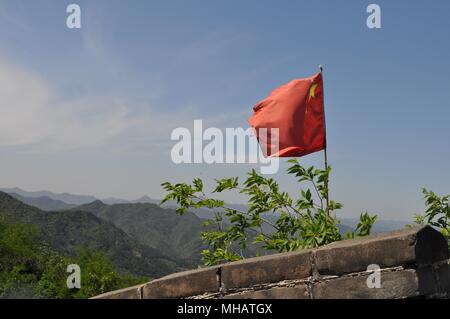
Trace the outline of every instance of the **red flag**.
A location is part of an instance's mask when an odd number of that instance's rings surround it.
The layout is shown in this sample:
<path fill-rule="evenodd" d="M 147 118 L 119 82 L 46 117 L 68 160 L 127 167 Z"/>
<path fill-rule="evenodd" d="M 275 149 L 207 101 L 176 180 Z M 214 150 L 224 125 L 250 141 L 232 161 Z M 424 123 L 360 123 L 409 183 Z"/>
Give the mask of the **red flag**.
<path fill-rule="evenodd" d="M 258 140 L 262 150 L 266 156 L 279 157 L 299 157 L 325 149 L 326 144 L 325 123 L 323 96 L 323 84 L 321 72 L 311 77 L 302 79 L 296 79 L 274 90 L 268 97 L 257 104 L 253 108 L 254 112 L 247 122 L 255 129 Z M 278 151 L 273 150 L 273 140 L 278 138 L 279 146 Z M 277 128 L 279 129 L 277 137 L 275 132 Z M 266 131 L 259 129 L 268 129 Z"/>

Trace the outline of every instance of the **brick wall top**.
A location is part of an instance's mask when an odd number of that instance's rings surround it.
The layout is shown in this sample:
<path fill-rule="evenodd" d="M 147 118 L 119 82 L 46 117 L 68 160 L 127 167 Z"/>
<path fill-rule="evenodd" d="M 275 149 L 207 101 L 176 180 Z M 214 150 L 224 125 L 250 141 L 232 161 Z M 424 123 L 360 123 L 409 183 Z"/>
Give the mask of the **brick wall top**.
<path fill-rule="evenodd" d="M 403 230 L 379 234 L 356 239 L 337 242 L 319 248 L 247 259 L 218 266 L 173 274 L 141 285 L 111 292 L 95 297 L 99 299 L 130 298 L 144 299 L 163 298 L 404 298 L 422 296 L 446 297 L 450 290 L 449 251 L 446 240 L 440 233 L 427 225 Z M 384 282 L 379 290 L 367 287 L 368 265 L 378 265 Z"/>

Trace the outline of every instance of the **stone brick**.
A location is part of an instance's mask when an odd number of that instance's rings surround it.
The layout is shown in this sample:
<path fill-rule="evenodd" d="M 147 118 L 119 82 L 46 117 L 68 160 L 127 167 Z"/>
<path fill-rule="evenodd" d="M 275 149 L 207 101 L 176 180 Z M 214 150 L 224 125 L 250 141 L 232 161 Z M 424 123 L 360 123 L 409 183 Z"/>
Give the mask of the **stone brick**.
<path fill-rule="evenodd" d="M 92 298 L 90 299 L 141 299 L 141 294 L 140 290 L 142 286 L 143 285 L 137 285 L 139 286 L 135 286 L 123 289 L 110 292 L 102 294 Z"/>
<path fill-rule="evenodd" d="M 382 268 L 386 268 L 405 265 L 416 265 L 429 264 L 449 258 L 449 254 L 448 247 L 445 240 L 441 234 L 429 226 L 425 226 L 386 233 L 333 243 L 318 249 L 315 252 L 315 261 L 318 272 L 322 275 L 337 275 L 365 271 L 370 264 L 377 264 Z"/>
<path fill-rule="evenodd" d="M 435 293 L 429 289 L 435 290 L 436 285 L 432 285 L 433 279 L 429 283 L 430 278 L 434 278 L 430 267 L 428 270 L 423 269 L 418 271 L 412 269 L 399 271 L 387 272 L 381 272 L 381 288 L 370 288 L 366 285 L 369 274 L 342 277 L 321 282 L 314 283 L 312 289 L 312 294 L 314 299 L 400 299 L 417 297 Z"/>
<path fill-rule="evenodd" d="M 143 299 L 160 299 L 181 298 L 191 296 L 200 295 L 209 292 L 219 292 L 219 282 L 218 277 L 219 267 L 212 267 L 203 269 L 183 272 L 174 274 L 155 280 L 144 285 L 142 289 L 143 295 Z"/>
<path fill-rule="evenodd" d="M 301 279 L 306 278 L 312 274 L 310 261 L 312 250 L 305 250 L 297 252 L 280 254 L 248 259 L 223 265 L 221 272 L 222 284 L 224 289 L 243 288 L 268 283 L 272 283 L 287 280 Z"/>
<path fill-rule="evenodd" d="M 309 299 L 309 295 L 308 288 L 306 284 L 302 284 L 292 287 L 276 287 L 265 290 L 247 291 L 235 294 L 228 295 L 224 296 L 224 299 Z"/>

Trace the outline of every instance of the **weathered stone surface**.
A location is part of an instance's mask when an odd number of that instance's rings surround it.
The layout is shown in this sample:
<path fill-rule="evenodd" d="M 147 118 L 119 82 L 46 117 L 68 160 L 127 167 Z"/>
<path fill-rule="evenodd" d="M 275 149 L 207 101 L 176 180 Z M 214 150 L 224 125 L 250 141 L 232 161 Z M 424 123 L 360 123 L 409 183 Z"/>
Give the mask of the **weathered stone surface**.
<path fill-rule="evenodd" d="M 228 264 L 222 266 L 221 276 L 222 282 L 222 287 L 225 289 L 248 287 L 261 284 L 277 282 L 285 280 L 301 279 L 306 278 L 312 274 L 311 263 L 310 261 L 312 250 L 305 250 L 298 252 L 280 254 L 248 259 Z"/>
<path fill-rule="evenodd" d="M 233 294 L 224 296 L 224 299 L 309 299 L 309 295 L 308 288 L 306 284 L 302 284 L 292 287 L 276 287 L 265 290 L 249 291 L 242 292 L 237 294 Z"/>
<path fill-rule="evenodd" d="M 108 293 L 95 297 L 96 299 L 157 298 L 181 298 L 198 296 L 221 298 L 224 293 L 226 298 L 258 299 L 279 298 L 399 298 L 422 297 L 439 298 L 450 297 L 450 280 L 449 251 L 446 241 L 442 235 L 431 227 L 418 227 L 351 240 L 337 242 L 315 250 L 307 250 L 248 259 L 215 267 L 173 274 L 146 284 Z M 382 269 L 381 274 L 382 288 L 367 288 L 367 279 L 370 274 L 365 271 L 370 264 L 376 264 Z"/>
<path fill-rule="evenodd" d="M 141 293 L 140 288 L 141 290 L 142 285 L 137 285 L 139 286 L 135 286 L 123 289 L 110 292 L 102 294 L 92 298 L 90 299 L 141 299 Z"/>
<path fill-rule="evenodd" d="M 447 245 L 441 234 L 429 226 L 425 226 L 386 233 L 350 240 L 333 243 L 318 249 L 314 252 L 317 269 L 321 275 L 338 275 L 356 272 L 365 271 L 370 264 L 376 264 L 383 268 L 412 264 L 416 265 L 429 264 L 449 258 L 449 253 Z"/>
<path fill-rule="evenodd" d="M 437 278 L 436 271 L 433 266 L 424 266 L 426 267 L 421 267 L 415 270 L 418 281 L 420 295 L 423 296 L 428 294 L 432 295 L 433 294 L 439 293 L 439 287 Z"/>
<path fill-rule="evenodd" d="M 142 289 L 143 299 L 161 299 L 180 298 L 198 295 L 208 292 L 219 292 L 219 279 L 218 277 L 219 267 L 211 267 L 203 269 L 183 272 L 171 275 L 155 280 L 144 285 Z"/>
<path fill-rule="evenodd" d="M 448 260 L 450 256 L 449 248 L 446 240 L 441 233 L 429 226 L 425 226 L 423 227 L 413 228 L 418 230 L 416 237 L 415 250 L 416 258 L 416 262 L 418 265 L 425 264 L 429 264 L 434 263 L 439 261 Z"/>
<path fill-rule="evenodd" d="M 443 264 L 436 269 L 438 279 L 439 283 L 440 292 L 443 293 L 449 293 L 450 295 L 450 264 L 446 263 L 447 264 Z"/>
<path fill-rule="evenodd" d="M 368 275 L 351 277 L 343 277 L 313 284 L 312 293 L 314 299 L 397 299 L 414 297 L 419 295 L 419 287 L 418 276 L 414 270 L 408 270 L 404 271 L 399 271 L 381 274 L 381 288 L 368 288 L 367 283 Z"/>

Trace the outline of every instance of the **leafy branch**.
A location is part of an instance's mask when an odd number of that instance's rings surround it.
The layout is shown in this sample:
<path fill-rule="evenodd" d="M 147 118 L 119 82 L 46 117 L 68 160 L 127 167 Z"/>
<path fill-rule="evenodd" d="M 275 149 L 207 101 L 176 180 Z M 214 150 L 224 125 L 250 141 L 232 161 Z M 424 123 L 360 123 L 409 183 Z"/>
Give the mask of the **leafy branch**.
<path fill-rule="evenodd" d="M 206 265 L 214 265 L 222 262 L 238 260 L 246 257 L 244 253 L 249 244 L 260 245 L 266 251 L 272 251 L 283 252 L 306 248 L 313 248 L 346 238 L 351 238 L 368 235 L 377 216 L 370 217 L 367 213 L 360 215 L 360 223 L 355 231 L 342 236 L 340 230 L 340 222 L 332 213 L 342 208 L 343 204 L 330 200 L 327 206 L 328 180 L 331 171 L 330 167 L 323 170 L 312 167 L 304 168 L 296 159 L 287 161 L 292 165 L 288 168 L 287 173 L 294 176 L 299 184 L 306 187 L 300 189 L 298 198 L 294 200 L 287 192 L 281 191 L 278 183 L 272 178 L 268 178 L 260 175 L 254 170 L 247 174 L 247 178 L 240 184 L 238 177 L 215 180 L 216 184 L 210 195 L 206 195 L 202 179 L 194 179 L 192 184 L 183 183 L 173 184 L 168 182 L 161 184 L 168 193 L 161 204 L 173 199 L 178 205 L 176 210 L 178 214 L 183 214 L 190 209 L 206 208 L 214 212 L 215 216 L 212 220 L 205 223 L 206 229 L 201 235 L 208 248 L 202 252 Z M 211 197 L 212 194 L 225 192 L 234 191 L 248 196 L 247 211 L 243 211 L 227 206 L 223 201 Z"/>
<path fill-rule="evenodd" d="M 450 195 L 446 195 L 441 197 L 436 194 L 435 193 L 424 188 L 422 188 L 422 192 L 424 195 L 426 209 L 424 214 L 419 214 L 415 215 L 415 224 L 424 225 L 429 225 L 438 229 L 441 233 L 446 239 L 450 249 L 450 210 L 449 201 Z"/>

